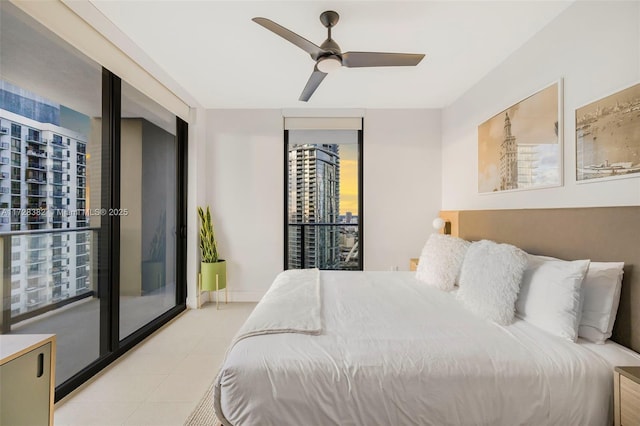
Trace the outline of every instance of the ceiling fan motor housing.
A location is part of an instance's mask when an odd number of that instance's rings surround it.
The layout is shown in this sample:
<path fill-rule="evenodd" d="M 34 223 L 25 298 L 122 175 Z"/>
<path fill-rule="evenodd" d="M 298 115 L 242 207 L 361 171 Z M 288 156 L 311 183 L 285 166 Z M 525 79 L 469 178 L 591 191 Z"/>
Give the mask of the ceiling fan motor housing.
<path fill-rule="evenodd" d="M 328 54 L 339 55 L 341 54 L 341 50 L 339 45 L 338 45 L 333 39 L 329 38 L 323 42 L 320 47 L 328 53 Z M 327 55 L 321 55 L 321 57 L 324 56 L 329 56 Z"/>

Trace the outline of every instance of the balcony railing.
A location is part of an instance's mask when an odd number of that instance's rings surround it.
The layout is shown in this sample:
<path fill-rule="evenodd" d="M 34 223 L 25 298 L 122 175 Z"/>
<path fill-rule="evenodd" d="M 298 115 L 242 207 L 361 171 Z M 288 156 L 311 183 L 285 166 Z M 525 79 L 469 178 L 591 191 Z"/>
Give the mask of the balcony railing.
<path fill-rule="evenodd" d="M 42 179 L 32 178 L 27 178 L 26 181 L 28 183 L 36 184 L 41 185 L 46 184 L 46 180 Z"/>
<path fill-rule="evenodd" d="M 8 128 L 4 127 L 0 127 L 0 134 L 8 134 L 9 130 Z"/>
<path fill-rule="evenodd" d="M 25 139 L 27 143 L 33 143 L 41 145 L 46 145 L 46 141 L 39 139 L 41 138 L 37 135 L 27 135 Z"/>
<path fill-rule="evenodd" d="M 46 171 L 46 169 L 45 165 L 38 163 L 40 162 L 35 162 L 29 161 L 27 165 L 27 168 L 30 169 L 44 171 Z"/>
<path fill-rule="evenodd" d="M 288 223 L 288 255 L 287 264 L 290 269 L 307 268 L 315 268 L 330 270 L 362 270 L 362 260 L 359 254 L 359 224 L 329 223 Z"/>
<path fill-rule="evenodd" d="M 27 153 L 26 151 L 27 156 L 35 157 L 40 158 L 45 158 L 47 157 L 47 153 L 44 151 L 39 150 L 35 149 L 27 149 Z"/>
<path fill-rule="evenodd" d="M 10 296 L 18 302 L 11 304 L 4 304 L 3 311 L 2 332 L 9 332 L 11 325 L 55 309 L 82 298 L 92 296 L 97 288 L 97 284 L 92 279 L 92 266 L 96 259 L 92 250 L 79 258 L 83 259 L 81 268 L 71 268 L 66 263 L 70 256 L 75 254 L 75 244 L 70 254 L 66 254 L 68 244 L 67 235 L 76 234 L 86 239 L 90 247 L 95 247 L 97 243 L 97 229 L 61 229 L 59 230 L 44 230 L 5 232 L 0 233 L 0 257 L 9 260 L 10 264 L 3 267 L 5 276 L 1 283 L 3 293 L 6 297 Z M 25 250 L 17 264 L 11 260 L 13 251 L 21 252 L 20 247 Z M 7 276 L 11 271 L 15 273 Z"/>
<path fill-rule="evenodd" d="M 44 215 L 40 215 L 38 216 L 28 216 L 27 219 L 27 223 L 36 224 L 42 224 L 46 223 L 46 216 Z"/>
<path fill-rule="evenodd" d="M 8 149 L 10 148 L 10 144 L 6 142 L 0 142 L 0 149 Z"/>

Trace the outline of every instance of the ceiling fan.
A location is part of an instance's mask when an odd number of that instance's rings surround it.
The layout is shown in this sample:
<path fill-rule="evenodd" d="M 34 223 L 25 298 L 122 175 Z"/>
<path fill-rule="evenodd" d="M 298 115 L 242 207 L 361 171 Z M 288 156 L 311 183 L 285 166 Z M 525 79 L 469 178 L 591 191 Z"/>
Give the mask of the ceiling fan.
<path fill-rule="evenodd" d="M 342 66 L 349 67 L 411 66 L 415 66 L 424 58 L 424 54 L 366 52 L 342 52 L 339 46 L 331 37 L 331 30 L 337 23 L 340 15 L 334 11 L 325 11 L 320 16 L 320 21 L 328 30 L 328 38 L 319 46 L 284 27 L 266 18 L 258 17 L 251 19 L 255 22 L 278 35 L 309 53 L 316 63 L 313 71 L 299 99 L 301 101 L 308 101 L 328 73 L 337 69 Z"/>

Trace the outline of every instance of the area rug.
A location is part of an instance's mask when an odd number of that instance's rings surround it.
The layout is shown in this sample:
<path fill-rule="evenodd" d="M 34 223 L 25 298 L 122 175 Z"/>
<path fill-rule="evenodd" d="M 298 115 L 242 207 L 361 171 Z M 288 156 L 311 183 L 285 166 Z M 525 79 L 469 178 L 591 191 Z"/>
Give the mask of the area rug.
<path fill-rule="evenodd" d="M 220 426 L 221 424 L 214 412 L 213 393 L 214 384 L 212 383 L 196 406 L 193 411 L 185 422 L 184 426 Z"/>

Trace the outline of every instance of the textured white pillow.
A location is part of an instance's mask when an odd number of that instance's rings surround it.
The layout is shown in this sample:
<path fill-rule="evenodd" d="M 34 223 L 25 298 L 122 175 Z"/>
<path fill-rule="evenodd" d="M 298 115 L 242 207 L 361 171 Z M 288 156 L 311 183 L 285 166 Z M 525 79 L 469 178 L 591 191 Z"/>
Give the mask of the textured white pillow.
<path fill-rule="evenodd" d="M 525 321 L 529 322 L 546 331 L 575 342 L 578 334 L 578 327 L 581 315 L 581 291 L 582 283 L 589 267 L 590 260 L 567 261 L 542 256 L 528 255 L 529 263 L 523 275 L 522 284 L 516 306 L 516 314 Z"/>
<path fill-rule="evenodd" d="M 416 272 L 416 278 L 430 285 L 446 291 L 453 290 L 459 274 L 465 255 L 470 243 L 462 239 L 448 235 L 438 234 L 431 234 L 426 243 L 420 256 Z"/>
<path fill-rule="evenodd" d="M 460 287 L 456 296 L 466 308 L 478 315 L 502 325 L 508 325 L 513 321 L 515 304 L 519 291 L 522 275 L 527 263 L 526 253 L 515 246 L 504 244 L 499 244 L 492 241 L 482 240 L 471 244 L 465 257 L 460 277 Z"/>
<path fill-rule="evenodd" d="M 580 323 L 578 331 L 579 336 L 602 345 L 611 336 L 619 304 L 624 262 L 591 262 L 589 268 L 582 285 L 584 298 Z"/>

